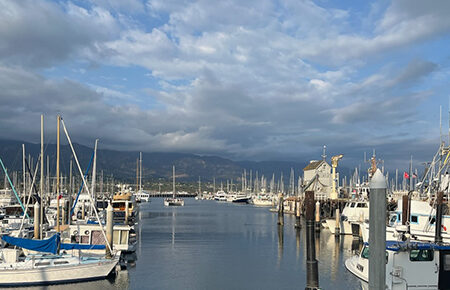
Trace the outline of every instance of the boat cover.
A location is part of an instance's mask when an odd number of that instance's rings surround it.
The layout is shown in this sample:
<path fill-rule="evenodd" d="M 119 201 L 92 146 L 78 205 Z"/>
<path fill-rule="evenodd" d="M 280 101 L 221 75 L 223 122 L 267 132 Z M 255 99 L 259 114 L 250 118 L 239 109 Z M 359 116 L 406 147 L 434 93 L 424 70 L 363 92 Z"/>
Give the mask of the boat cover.
<path fill-rule="evenodd" d="M 409 249 L 422 249 L 427 250 L 425 249 L 444 250 L 450 250 L 450 245 L 448 244 L 437 244 L 432 242 L 404 241 L 395 241 L 389 240 L 387 241 L 386 242 L 386 249 L 389 250 L 397 252 L 398 251 L 405 251 Z M 363 244 L 367 246 L 369 245 L 367 242 Z"/>
<path fill-rule="evenodd" d="M 82 244 L 66 243 L 62 243 L 60 247 L 61 250 L 78 250 L 76 249 L 83 250 L 103 250 L 105 249 L 105 245 L 98 245 Z"/>
<path fill-rule="evenodd" d="M 1 237 L 6 243 L 30 250 L 49 253 L 56 254 L 58 250 L 58 246 L 60 242 L 60 234 L 56 234 L 51 237 L 47 239 L 41 240 L 36 240 L 21 238 L 13 237 L 5 235 Z"/>

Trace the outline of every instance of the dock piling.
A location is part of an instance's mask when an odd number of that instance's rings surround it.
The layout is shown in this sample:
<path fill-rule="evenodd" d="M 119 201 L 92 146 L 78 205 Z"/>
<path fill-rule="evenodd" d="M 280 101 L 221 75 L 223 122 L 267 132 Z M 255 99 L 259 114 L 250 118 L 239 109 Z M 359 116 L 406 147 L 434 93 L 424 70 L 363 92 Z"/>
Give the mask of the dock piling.
<path fill-rule="evenodd" d="M 442 234 L 441 236 L 442 228 L 442 221 L 443 201 L 443 192 L 441 191 L 437 193 L 436 202 L 436 216 L 435 235 L 435 242 L 438 243 L 442 243 Z"/>
<path fill-rule="evenodd" d="M 301 203 L 299 199 L 297 199 L 296 202 L 296 219 L 295 228 L 300 229 L 301 227 Z"/>
<path fill-rule="evenodd" d="M 340 207 L 336 208 L 335 213 L 335 236 L 339 236 L 340 234 L 340 212 L 339 208 Z"/>
<path fill-rule="evenodd" d="M 112 250 L 113 244 L 112 245 L 113 237 L 113 208 L 110 202 L 109 204 L 106 211 L 107 211 L 106 230 L 106 236 L 107 240 L 106 242 L 108 243 L 110 247 L 109 248 L 107 244 L 106 246 L 106 258 L 112 258 L 112 254 L 110 250 L 111 247 Z"/>
<path fill-rule="evenodd" d="M 320 232 L 320 208 L 321 206 L 319 201 L 316 201 L 315 206 L 315 230 L 316 232 Z"/>
<path fill-rule="evenodd" d="M 305 215 L 306 219 L 306 227 L 307 259 L 306 263 L 307 269 L 307 273 L 306 290 L 319 289 L 318 268 L 318 263 L 316 259 L 315 250 L 315 237 L 314 233 L 315 229 L 314 212 L 315 205 L 314 200 L 314 191 L 305 191 L 305 203 L 306 211 Z"/>
<path fill-rule="evenodd" d="M 38 202 L 37 201 L 34 205 L 34 239 L 39 239 L 40 237 L 40 206 Z"/>
<path fill-rule="evenodd" d="M 125 224 L 128 224 L 129 216 L 129 202 L 127 201 L 125 201 Z"/>
<path fill-rule="evenodd" d="M 369 289 L 378 290 L 384 290 L 386 287 L 386 256 L 385 252 L 386 242 L 386 191 L 387 187 L 385 178 L 379 169 L 377 169 L 370 182 L 370 209 L 369 232 L 369 245 L 370 249 L 369 258 Z"/>
<path fill-rule="evenodd" d="M 279 195 L 278 218 L 278 225 L 284 225 L 284 200 L 283 195 L 281 192 Z"/>

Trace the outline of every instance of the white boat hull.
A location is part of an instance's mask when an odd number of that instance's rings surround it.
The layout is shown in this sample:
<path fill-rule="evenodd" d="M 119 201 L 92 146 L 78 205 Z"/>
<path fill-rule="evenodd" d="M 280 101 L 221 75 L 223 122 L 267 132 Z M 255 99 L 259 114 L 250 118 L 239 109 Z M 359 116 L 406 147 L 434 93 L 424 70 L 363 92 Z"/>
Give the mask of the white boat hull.
<path fill-rule="evenodd" d="M 26 269 L 0 269 L 0 286 L 14 286 L 55 284 L 64 283 L 80 282 L 82 281 L 102 279 L 109 275 L 116 265 L 118 260 L 112 260 L 110 261 L 104 261 L 96 263 L 64 266 L 40 268 L 38 267 Z"/>
<path fill-rule="evenodd" d="M 179 198 L 173 199 L 168 198 L 170 199 L 165 199 L 164 202 L 164 206 L 184 206 L 184 200 L 182 199 L 177 199 Z"/>
<path fill-rule="evenodd" d="M 340 234 L 348 235 L 352 235 L 352 230 L 351 223 L 350 223 L 347 221 L 341 221 L 340 224 Z M 326 221 L 326 225 L 327 225 L 329 229 L 332 234 L 335 234 L 336 225 L 336 221 L 332 219 L 327 219 Z"/>

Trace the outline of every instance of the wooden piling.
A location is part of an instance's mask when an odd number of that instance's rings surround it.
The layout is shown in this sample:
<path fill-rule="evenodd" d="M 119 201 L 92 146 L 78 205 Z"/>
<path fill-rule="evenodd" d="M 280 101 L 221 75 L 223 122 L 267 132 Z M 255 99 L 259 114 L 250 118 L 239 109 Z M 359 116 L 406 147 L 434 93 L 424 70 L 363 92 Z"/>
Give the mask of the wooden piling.
<path fill-rule="evenodd" d="M 129 216 L 129 201 L 127 201 L 129 200 L 125 201 L 125 222 L 123 223 L 128 224 Z"/>
<path fill-rule="evenodd" d="M 340 212 L 339 208 L 340 207 L 336 208 L 335 213 L 335 236 L 339 236 L 340 234 Z"/>
<path fill-rule="evenodd" d="M 284 225 L 284 200 L 283 195 L 281 192 L 279 195 L 279 199 L 278 216 L 278 225 Z"/>
<path fill-rule="evenodd" d="M 107 211 L 106 230 L 106 235 L 107 241 L 105 241 L 109 244 L 109 248 L 107 244 L 106 247 L 106 257 L 108 258 L 112 258 L 112 254 L 110 250 L 111 249 L 113 248 L 113 242 L 112 244 L 113 238 L 113 208 L 110 202 L 109 204 L 106 211 Z"/>
<path fill-rule="evenodd" d="M 321 205 L 319 201 L 318 200 L 315 204 L 315 230 L 316 232 L 320 232 L 320 213 L 321 213 L 320 209 Z"/>
<path fill-rule="evenodd" d="M 34 205 L 34 239 L 39 239 L 40 237 L 40 206 L 38 202 L 37 201 Z"/>
<path fill-rule="evenodd" d="M 296 202 L 296 219 L 295 228 L 300 229 L 301 227 L 301 203 L 299 199 L 297 199 Z"/>
<path fill-rule="evenodd" d="M 306 214 L 305 212 L 306 224 L 307 260 L 306 263 L 307 269 L 307 273 L 306 290 L 311 290 L 319 288 L 318 268 L 318 263 L 316 259 L 315 250 L 315 237 L 314 233 L 315 229 L 314 212 L 315 205 L 314 198 L 314 191 L 305 191 L 305 200 Z"/>
<path fill-rule="evenodd" d="M 407 223 L 409 220 L 409 211 L 408 213 L 409 205 L 409 199 L 408 195 L 404 195 L 403 197 L 402 195 L 402 225 L 407 225 Z"/>
<path fill-rule="evenodd" d="M 442 234 L 441 236 L 442 230 L 442 221 L 443 201 L 443 192 L 438 192 L 436 198 L 436 215 L 435 234 L 435 242 L 438 243 L 442 243 Z"/>

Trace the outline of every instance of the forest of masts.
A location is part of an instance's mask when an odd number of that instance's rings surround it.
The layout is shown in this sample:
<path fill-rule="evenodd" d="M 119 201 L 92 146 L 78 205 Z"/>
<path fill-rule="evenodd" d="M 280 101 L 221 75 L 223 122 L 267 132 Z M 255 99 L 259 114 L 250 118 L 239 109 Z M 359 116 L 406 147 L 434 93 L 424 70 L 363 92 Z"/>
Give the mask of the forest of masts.
<path fill-rule="evenodd" d="M 238 191 L 257 194 L 262 192 L 275 194 L 280 193 L 290 196 L 296 196 L 302 193 L 302 187 L 305 183 L 300 175 L 296 178 L 294 169 L 291 168 L 289 180 L 287 184 L 282 172 L 277 176 L 274 172 L 269 180 L 265 175 L 259 176 L 259 171 L 248 170 L 244 169 L 241 178 L 221 180 L 220 187 L 216 186 L 216 178 L 213 178 L 213 183 L 204 184 L 202 185 L 199 178 L 198 192 L 209 191 L 215 192 L 219 189 L 228 192 L 238 192 Z M 13 171 L 10 177 L 13 184 L 17 191 L 23 193 L 31 186 L 32 180 L 31 172 L 34 172 L 35 166 L 33 163 L 34 158 L 28 155 L 28 159 L 24 157 L 24 166 L 25 170 L 19 171 Z M 413 187 L 417 180 L 412 177 L 418 177 L 417 168 L 413 173 L 409 170 L 411 178 L 409 179 L 405 178 L 404 173 L 396 169 L 393 177 L 389 179 L 389 171 L 386 175 L 389 184 L 388 186 L 391 191 L 405 191 Z M 60 187 L 59 192 L 73 193 L 78 191 L 82 183 L 81 177 L 73 173 L 73 163 L 71 159 L 70 164 L 69 174 L 60 173 Z M 350 178 L 344 177 L 340 179 L 337 172 L 337 181 L 338 187 L 345 190 L 349 190 L 368 183 L 368 174 L 361 174 L 361 169 L 355 168 Z M 99 195 L 103 195 L 108 196 L 115 191 L 115 185 L 117 182 L 112 175 L 105 176 L 102 169 L 99 174 L 95 192 Z M 44 174 L 44 179 L 45 191 L 49 193 L 56 193 L 56 177 L 51 175 L 49 155 L 46 159 L 46 174 Z M 3 188 L 8 189 L 10 186 L 5 173 Z M 134 186 L 134 183 L 130 183 L 129 186 Z M 170 178 L 166 181 L 170 183 Z M 34 184 L 38 184 L 38 179 Z M 161 191 L 161 182 L 159 188 Z M 89 175 L 85 178 L 89 179 Z"/>

